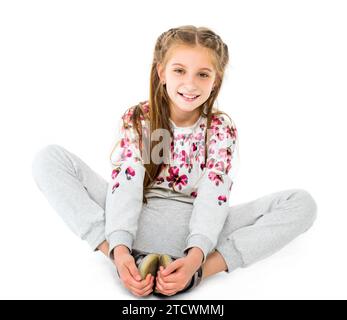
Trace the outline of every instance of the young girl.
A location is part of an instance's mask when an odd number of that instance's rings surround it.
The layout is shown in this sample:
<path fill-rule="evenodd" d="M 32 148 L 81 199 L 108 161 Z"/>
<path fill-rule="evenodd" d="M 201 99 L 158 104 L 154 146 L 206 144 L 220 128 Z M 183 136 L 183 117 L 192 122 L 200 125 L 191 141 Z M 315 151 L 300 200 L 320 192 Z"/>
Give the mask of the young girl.
<path fill-rule="evenodd" d="M 315 201 L 307 191 L 299 189 L 286 190 L 270 194 L 246 203 L 232 206 L 228 205 L 235 176 L 235 170 L 238 158 L 238 132 L 233 119 L 213 107 L 221 87 L 224 73 L 229 60 L 228 47 L 217 34 L 207 28 L 190 26 L 168 29 L 156 41 L 150 79 L 149 99 L 127 109 L 120 120 L 119 134 L 110 156 L 112 169 L 110 180 L 106 181 L 91 169 L 77 156 L 58 145 L 49 145 L 38 152 L 33 162 L 33 175 L 39 188 L 75 234 L 87 241 L 93 250 L 100 250 L 114 261 L 119 277 L 126 288 L 136 296 L 146 296 L 152 292 L 159 296 L 170 296 L 190 290 L 198 285 L 202 279 L 222 271 L 229 273 L 239 267 L 245 267 L 274 253 L 302 233 L 309 229 L 315 220 L 317 208 Z"/>

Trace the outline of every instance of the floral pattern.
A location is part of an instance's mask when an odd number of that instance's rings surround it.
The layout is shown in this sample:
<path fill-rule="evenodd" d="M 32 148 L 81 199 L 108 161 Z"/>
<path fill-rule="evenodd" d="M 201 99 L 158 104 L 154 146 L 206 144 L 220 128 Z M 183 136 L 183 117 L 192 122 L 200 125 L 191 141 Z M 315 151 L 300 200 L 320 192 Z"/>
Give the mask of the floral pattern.
<path fill-rule="evenodd" d="M 170 189 L 177 192 L 181 192 L 194 198 L 198 198 L 198 190 L 199 182 L 205 174 L 207 178 L 203 181 L 211 184 L 210 190 L 216 194 L 216 205 L 221 206 L 227 203 L 228 199 L 226 192 L 230 193 L 233 183 L 230 176 L 233 166 L 233 159 L 238 136 L 236 127 L 224 114 L 212 115 L 211 125 L 209 129 L 210 137 L 208 145 L 208 156 L 205 164 L 205 147 L 206 118 L 201 117 L 198 123 L 192 128 L 174 128 L 174 138 L 170 146 L 170 164 L 163 164 L 160 173 L 155 182 L 155 187 Z M 112 193 L 120 187 L 119 176 L 123 173 L 128 181 L 132 179 L 136 174 L 136 167 L 130 166 L 132 160 L 135 163 L 140 162 L 139 152 L 133 132 L 131 123 L 131 119 L 134 109 L 130 107 L 121 119 L 127 123 L 128 129 L 121 127 L 121 137 L 117 146 L 113 151 L 113 155 L 116 161 L 121 166 L 115 166 L 112 171 L 112 178 L 114 182 Z M 144 113 L 148 113 L 148 101 L 142 105 Z M 125 165 L 126 169 L 122 171 L 121 165 Z M 128 188 L 124 184 L 122 188 Z"/>
<path fill-rule="evenodd" d="M 169 168 L 169 176 L 165 179 L 169 182 L 168 186 L 174 190 L 175 190 L 176 185 L 180 191 L 181 189 L 182 191 L 182 187 L 187 185 L 188 179 L 187 175 L 183 174 L 184 175 L 180 175 L 179 170 L 180 169 L 175 166 Z"/>

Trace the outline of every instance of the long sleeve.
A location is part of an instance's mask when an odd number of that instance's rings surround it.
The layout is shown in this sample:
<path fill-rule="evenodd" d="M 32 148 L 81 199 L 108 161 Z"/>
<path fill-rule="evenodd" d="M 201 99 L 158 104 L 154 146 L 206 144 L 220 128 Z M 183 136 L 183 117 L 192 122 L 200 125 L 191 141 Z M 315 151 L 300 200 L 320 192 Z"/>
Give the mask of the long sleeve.
<path fill-rule="evenodd" d="M 238 136 L 235 124 L 232 120 L 230 121 L 224 116 L 213 116 L 211 125 L 207 160 L 200 179 L 197 185 L 197 192 L 189 225 L 189 234 L 186 240 L 186 246 L 182 253 L 187 254 L 188 250 L 193 247 L 198 247 L 204 252 L 203 263 L 206 261 L 207 256 L 217 244 L 219 235 L 222 229 L 229 211 L 229 198 L 235 175 L 235 170 L 238 163 Z"/>
<path fill-rule="evenodd" d="M 138 141 L 138 135 L 135 128 L 130 124 L 126 129 L 123 125 L 122 119 L 119 124 L 118 137 L 110 155 L 111 165 L 111 175 L 107 193 L 105 208 L 105 220 L 106 218 L 105 228 L 106 238 L 109 244 L 109 254 L 112 259 L 113 255 L 113 249 L 118 245 L 124 245 L 128 247 L 131 253 L 137 229 L 138 219 L 142 209 L 143 199 L 143 185 L 145 169 L 141 157 Z"/>

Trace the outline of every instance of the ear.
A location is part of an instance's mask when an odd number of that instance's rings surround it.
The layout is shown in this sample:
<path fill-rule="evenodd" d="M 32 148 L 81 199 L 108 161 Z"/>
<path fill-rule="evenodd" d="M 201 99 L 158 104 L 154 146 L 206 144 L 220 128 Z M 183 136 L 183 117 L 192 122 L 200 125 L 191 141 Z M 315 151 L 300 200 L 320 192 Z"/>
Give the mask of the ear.
<path fill-rule="evenodd" d="M 157 63 L 157 67 L 156 67 L 158 75 L 162 83 L 164 81 L 165 83 L 164 72 L 162 65 L 159 63 Z"/>

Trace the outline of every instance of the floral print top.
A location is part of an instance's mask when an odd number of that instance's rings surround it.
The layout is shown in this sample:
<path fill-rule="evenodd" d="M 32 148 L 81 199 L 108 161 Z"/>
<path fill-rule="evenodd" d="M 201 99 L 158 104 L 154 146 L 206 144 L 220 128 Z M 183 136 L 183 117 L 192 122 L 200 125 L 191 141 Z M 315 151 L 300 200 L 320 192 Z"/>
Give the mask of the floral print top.
<path fill-rule="evenodd" d="M 235 168 L 238 163 L 238 133 L 234 122 L 225 115 L 212 115 L 212 121 L 209 130 L 209 139 L 207 160 L 205 164 L 205 138 L 207 119 L 201 116 L 192 127 L 177 127 L 174 122 L 170 119 L 174 137 L 170 145 L 170 164 L 162 164 L 162 168 L 148 194 L 157 195 L 179 194 L 191 200 L 193 207 L 190 224 L 190 232 L 184 254 L 190 247 L 199 247 L 203 253 L 205 262 L 207 254 L 214 249 L 228 213 L 228 203 L 236 172 Z M 143 183 L 145 171 L 140 152 L 137 133 L 132 124 L 130 118 L 134 110 L 134 107 L 128 109 L 122 118 L 120 124 L 119 136 L 111 153 L 111 163 L 112 169 L 108 195 L 106 203 L 106 235 L 110 243 L 110 247 L 114 247 L 119 244 L 127 245 L 130 250 L 136 233 L 136 222 L 142 207 Z M 145 135 L 149 133 L 145 126 L 145 119 L 141 118 Z M 142 105 L 143 111 L 148 112 L 148 101 Z M 123 120 L 130 126 L 126 129 L 122 126 Z M 112 205 L 112 201 L 118 203 Z M 128 212 L 125 218 L 124 212 Z"/>

